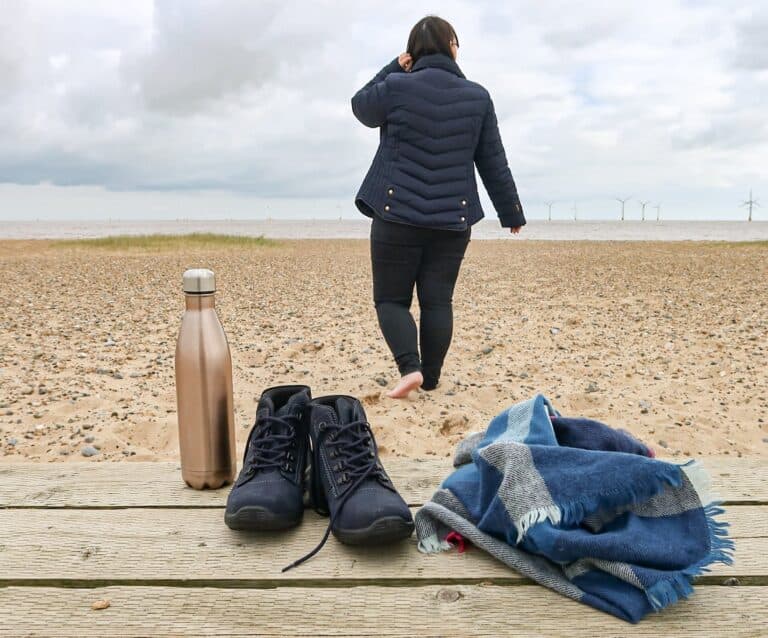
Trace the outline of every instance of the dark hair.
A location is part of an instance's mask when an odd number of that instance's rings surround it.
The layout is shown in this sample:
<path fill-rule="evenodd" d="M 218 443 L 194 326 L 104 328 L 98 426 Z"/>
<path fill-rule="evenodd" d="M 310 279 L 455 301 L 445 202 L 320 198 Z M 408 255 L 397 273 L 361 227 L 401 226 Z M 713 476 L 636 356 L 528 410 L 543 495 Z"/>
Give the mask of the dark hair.
<path fill-rule="evenodd" d="M 431 54 L 440 53 L 452 57 L 451 46 L 451 41 L 455 41 L 458 46 L 458 37 L 454 29 L 448 21 L 436 16 L 430 15 L 423 18 L 416 23 L 410 32 L 406 51 L 411 54 L 413 63 L 423 56 Z"/>

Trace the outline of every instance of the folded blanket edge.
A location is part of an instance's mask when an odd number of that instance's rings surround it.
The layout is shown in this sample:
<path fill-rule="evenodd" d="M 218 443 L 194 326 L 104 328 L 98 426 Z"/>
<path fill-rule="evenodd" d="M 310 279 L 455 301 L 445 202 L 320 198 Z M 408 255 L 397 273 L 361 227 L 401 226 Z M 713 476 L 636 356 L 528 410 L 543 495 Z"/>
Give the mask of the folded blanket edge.
<path fill-rule="evenodd" d="M 649 499 L 663 490 L 666 486 L 679 487 L 682 481 L 682 472 L 686 471 L 684 465 L 658 462 L 658 471 L 651 481 L 638 487 L 629 480 L 618 485 L 614 484 L 614 489 L 595 491 L 565 502 L 532 509 L 526 512 L 514 522 L 517 532 L 516 544 L 520 543 L 532 527 L 539 523 L 547 521 L 554 525 L 575 525 L 580 523 L 590 514 L 602 509 L 611 509 L 635 506 Z M 702 485 L 708 486 L 707 480 L 702 479 Z M 703 474 L 706 478 L 706 471 L 702 469 Z M 692 461 L 688 465 L 698 463 Z"/>
<path fill-rule="evenodd" d="M 693 583 L 696 577 L 710 571 L 710 566 L 716 563 L 731 565 L 733 561 L 733 554 L 735 547 L 733 539 L 728 538 L 728 523 L 724 521 L 717 521 L 715 517 L 722 514 L 726 511 L 720 506 L 721 501 L 715 499 L 703 507 L 708 528 L 710 550 L 703 558 L 684 569 L 673 573 L 659 581 L 644 591 L 654 611 L 660 611 L 676 602 L 681 598 L 686 599 L 694 592 Z"/>

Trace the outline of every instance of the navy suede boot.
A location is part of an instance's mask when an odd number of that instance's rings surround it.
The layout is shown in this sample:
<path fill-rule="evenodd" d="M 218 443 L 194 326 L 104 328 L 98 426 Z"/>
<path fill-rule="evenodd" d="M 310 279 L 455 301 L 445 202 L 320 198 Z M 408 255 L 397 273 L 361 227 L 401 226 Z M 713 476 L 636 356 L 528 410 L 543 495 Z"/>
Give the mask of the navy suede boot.
<path fill-rule="evenodd" d="M 292 527 L 300 523 L 303 516 L 304 476 L 309 453 L 307 408 L 311 397 L 309 386 L 278 386 L 264 391 L 257 406 L 256 421 L 249 435 L 244 454 L 242 467 L 227 500 L 225 521 L 229 528 L 239 530 L 277 530 Z"/>
<path fill-rule="evenodd" d="M 317 512 L 330 516 L 328 528 L 319 545 L 305 557 L 286 567 L 285 571 L 302 563 L 320 550 L 331 533 L 344 544 L 373 546 L 398 541 L 409 537 L 414 529 L 414 522 L 408 506 L 396 490 L 380 462 L 374 437 L 362 406 L 353 396 L 334 395 L 314 399 L 309 406 L 310 422 L 309 429 L 312 449 L 310 494 Z"/>

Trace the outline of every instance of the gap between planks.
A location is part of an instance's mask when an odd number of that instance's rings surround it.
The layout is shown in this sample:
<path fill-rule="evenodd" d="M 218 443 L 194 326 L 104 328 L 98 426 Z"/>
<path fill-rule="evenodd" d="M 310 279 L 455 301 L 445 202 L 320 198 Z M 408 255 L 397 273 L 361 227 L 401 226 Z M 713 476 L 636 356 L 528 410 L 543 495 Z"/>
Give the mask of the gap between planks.
<path fill-rule="evenodd" d="M 114 586 L 134 587 L 196 589 L 203 588 L 268 590 L 272 589 L 293 588 L 325 589 L 329 588 L 348 589 L 374 586 L 384 588 L 414 588 L 434 586 L 491 586 L 506 587 L 541 586 L 524 576 L 516 576 L 507 578 L 490 576 L 481 578 L 465 578 L 455 577 L 433 578 L 363 579 L 314 578 L 286 580 L 268 579 L 62 579 L 0 579 L 0 590 L 12 587 L 74 589 L 96 589 Z M 724 576 L 703 575 L 695 578 L 694 583 L 696 587 L 720 588 L 741 587 L 768 587 L 768 576 L 762 575 Z"/>

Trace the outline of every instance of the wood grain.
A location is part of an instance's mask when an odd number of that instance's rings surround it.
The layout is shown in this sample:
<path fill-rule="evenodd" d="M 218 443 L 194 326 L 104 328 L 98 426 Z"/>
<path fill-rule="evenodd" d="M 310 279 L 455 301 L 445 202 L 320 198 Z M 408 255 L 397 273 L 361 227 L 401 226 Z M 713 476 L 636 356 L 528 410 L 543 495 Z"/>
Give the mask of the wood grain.
<path fill-rule="evenodd" d="M 706 459 L 715 489 L 732 505 L 726 513 L 737 547 L 734 566 L 717 566 L 700 580 L 694 597 L 633 626 L 529 582 L 479 550 L 426 556 L 417 552 L 414 539 L 393 546 L 371 549 L 345 547 L 332 538 L 319 556 L 283 575 L 279 568 L 310 550 L 322 535 L 327 521 L 308 511 L 303 525 L 287 532 L 267 534 L 234 533 L 223 524 L 223 505 L 228 490 L 197 492 L 184 487 L 174 463 L 0 464 L 0 636 L 100 637 L 105 636 L 496 636 L 527 637 L 567 635 L 574 638 L 601 636 L 699 636 L 763 637 L 768 621 L 768 465 L 759 459 Z M 409 502 L 416 506 L 428 498 L 450 468 L 444 461 L 388 461 L 390 472 Z M 91 609 L 96 601 L 110 601 L 107 609 Z M 725 583 L 745 586 L 721 587 Z"/>
<path fill-rule="evenodd" d="M 321 538 L 328 521 L 308 511 L 302 525 L 286 532 L 264 534 L 235 532 L 224 526 L 222 509 L 132 509 L 109 510 L 67 509 L 54 510 L 14 509 L 0 511 L 0 584 L 51 584 L 60 582 L 109 584 L 168 583 L 173 580 L 203 584 L 235 586 L 267 586 L 283 582 L 334 581 L 327 584 L 420 584 L 452 581 L 470 582 L 483 580 L 522 581 L 522 576 L 475 548 L 464 554 L 450 552 L 427 556 L 417 551 L 415 537 L 400 544 L 368 549 L 343 546 L 332 537 L 319 555 L 297 568 L 282 575 L 281 568 L 310 551 Z M 731 576 L 762 583 L 768 572 L 768 507 L 744 506 L 730 508 L 726 517 L 731 523 L 731 534 L 737 544 L 733 566 L 715 565 L 706 580 L 718 583 Z"/>
<path fill-rule="evenodd" d="M 196 491 L 186 487 L 182 481 L 178 464 L 165 462 L 151 463 L 122 463 L 97 462 L 51 464 L 29 463 L 0 463 L 0 508 L 7 507 L 218 507 L 224 504 L 229 488 L 213 491 Z M 768 462 L 761 458 L 743 458 L 714 457 L 701 460 L 712 476 L 713 490 L 727 503 L 768 504 Z M 448 460 L 386 459 L 385 464 L 395 484 L 410 505 L 420 505 L 430 498 L 434 491 L 452 469 Z"/>
<path fill-rule="evenodd" d="M 156 636 L 380 636 L 384 637 L 499 636 L 526 638 L 565 636 L 569 638 L 620 637 L 680 637 L 725 636 L 741 638 L 764 636 L 768 620 L 768 587 L 701 587 L 690 599 L 632 625 L 537 586 L 478 586 L 449 585 L 407 588 L 361 587 L 350 589 L 288 587 L 261 590 L 161 587 L 114 587 L 91 589 L 24 588 L 12 587 L 0 589 L 0 636 L 26 636 L 66 638 Z M 96 600 L 110 600 L 109 608 L 95 612 L 90 606 Z"/>

